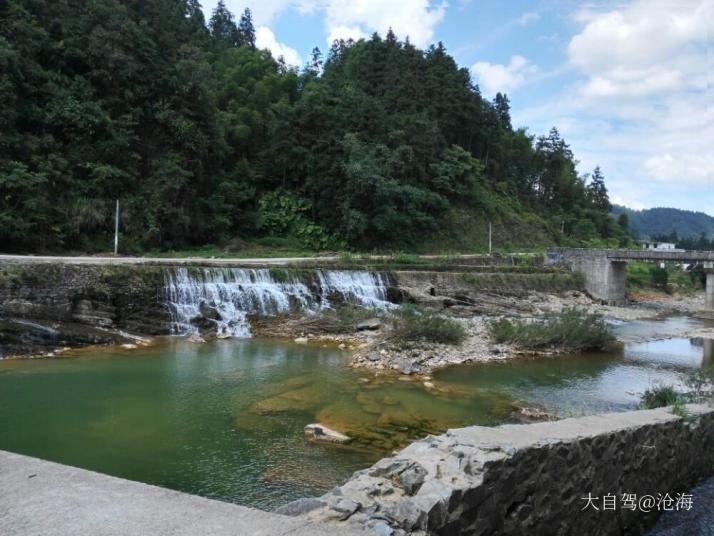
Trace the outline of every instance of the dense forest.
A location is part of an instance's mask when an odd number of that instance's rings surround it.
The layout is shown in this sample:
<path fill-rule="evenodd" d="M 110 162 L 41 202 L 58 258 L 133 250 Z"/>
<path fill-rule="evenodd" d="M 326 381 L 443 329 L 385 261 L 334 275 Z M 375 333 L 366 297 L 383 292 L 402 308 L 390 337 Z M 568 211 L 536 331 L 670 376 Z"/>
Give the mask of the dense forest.
<path fill-rule="evenodd" d="M 636 211 L 622 206 L 614 205 L 611 212 L 619 217 L 623 212 L 633 235 L 639 238 L 647 238 L 659 240 L 666 239 L 671 242 L 683 242 L 689 246 L 685 249 L 690 249 L 698 243 L 704 241 L 714 243 L 714 218 L 704 213 L 678 209 L 660 207 Z"/>
<path fill-rule="evenodd" d="M 509 97 L 498 93 L 493 103 L 483 97 L 466 69 L 459 67 L 440 42 L 423 51 L 390 33 L 358 41 L 336 41 L 324 55 L 315 47 L 310 62 L 298 69 L 256 47 L 250 10 L 235 18 L 221 2 L 207 21 L 198 0 L 8 0 L 0 3 L 0 246 L 5 251 L 109 250 L 115 199 L 121 202 L 122 249 L 126 252 L 185 247 L 257 239 L 287 240 L 306 249 L 475 248 L 485 242 L 485 222 L 493 221 L 500 244 L 539 245 L 619 244 L 628 242 L 626 227 L 609 215 L 610 204 L 601 170 L 579 177 L 573 152 L 555 128 L 539 138 L 511 125 Z"/>

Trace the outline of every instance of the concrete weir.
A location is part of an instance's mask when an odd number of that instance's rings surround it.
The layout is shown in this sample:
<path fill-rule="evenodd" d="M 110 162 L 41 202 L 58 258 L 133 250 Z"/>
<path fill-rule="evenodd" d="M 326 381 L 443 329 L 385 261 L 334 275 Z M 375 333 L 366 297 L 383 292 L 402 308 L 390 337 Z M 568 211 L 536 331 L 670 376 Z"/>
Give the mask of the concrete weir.
<path fill-rule="evenodd" d="M 623 305 L 626 300 L 626 262 L 631 261 L 646 261 L 688 263 L 702 263 L 707 271 L 705 308 L 710 311 L 714 311 L 714 251 L 673 251 L 592 249 L 558 248 L 547 251 L 544 263 L 549 266 L 563 265 L 569 267 L 572 271 L 583 274 L 586 291 L 594 298 L 610 305 Z"/>
<path fill-rule="evenodd" d="M 293 518 L 183 493 L 7 452 L 0 450 L 0 535 L 5 536 L 282 536 L 330 536 L 335 534 L 335 527 L 298 518 Z M 339 534 L 357 535 L 361 532 L 340 529 Z"/>

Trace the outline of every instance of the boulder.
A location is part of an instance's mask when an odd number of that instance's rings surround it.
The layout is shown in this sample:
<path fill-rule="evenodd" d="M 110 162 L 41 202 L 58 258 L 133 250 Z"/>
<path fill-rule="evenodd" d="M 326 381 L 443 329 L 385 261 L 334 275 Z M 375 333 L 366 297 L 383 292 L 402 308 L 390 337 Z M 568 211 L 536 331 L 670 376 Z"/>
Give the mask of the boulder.
<path fill-rule="evenodd" d="M 339 432 L 333 430 L 319 423 L 315 423 L 309 424 L 304 428 L 305 435 L 310 439 L 316 441 L 345 444 L 350 441 L 349 437 Z"/>
<path fill-rule="evenodd" d="M 199 309 L 202 317 L 209 320 L 218 321 L 222 319 L 222 318 L 218 310 L 213 306 L 203 301 L 200 305 Z"/>

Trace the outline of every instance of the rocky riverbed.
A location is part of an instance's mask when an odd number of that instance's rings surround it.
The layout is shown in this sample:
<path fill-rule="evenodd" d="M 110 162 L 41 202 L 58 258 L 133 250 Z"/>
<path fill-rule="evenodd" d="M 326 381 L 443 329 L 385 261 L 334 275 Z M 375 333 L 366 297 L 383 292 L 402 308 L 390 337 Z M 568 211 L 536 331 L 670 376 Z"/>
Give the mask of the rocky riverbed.
<path fill-rule="evenodd" d="M 535 292 L 520 295 L 500 296 L 489 293 L 467 305 L 458 304 L 436 297 L 427 305 L 434 307 L 440 306 L 441 311 L 462 324 L 468 336 L 461 344 L 451 345 L 420 341 L 397 345 L 390 341 L 388 320 L 377 320 L 370 329 L 359 330 L 348 333 L 321 333 L 318 321 L 306 321 L 303 317 L 256 319 L 256 332 L 262 336 L 291 338 L 300 343 L 333 344 L 354 350 L 351 366 L 379 371 L 388 370 L 407 375 L 427 375 L 437 369 L 458 364 L 504 360 L 525 353 L 509 345 L 492 343 L 488 331 L 488 324 L 495 318 L 503 316 L 526 318 L 537 318 L 574 306 L 599 314 L 612 323 L 651 319 L 674 314 L 693 314 L 703 309 L 703 296 L 638 295 L 626 306 L 610 306 L 599 304 L 580 291 L 567 291 L 559 294 Z M 677 337 L 714 337 L 714 328 L 698 328 L 693 330 L 654 333 L 638 340 L 650 340 Z M 622 341 L 629 342 L 624 335 Z"/>

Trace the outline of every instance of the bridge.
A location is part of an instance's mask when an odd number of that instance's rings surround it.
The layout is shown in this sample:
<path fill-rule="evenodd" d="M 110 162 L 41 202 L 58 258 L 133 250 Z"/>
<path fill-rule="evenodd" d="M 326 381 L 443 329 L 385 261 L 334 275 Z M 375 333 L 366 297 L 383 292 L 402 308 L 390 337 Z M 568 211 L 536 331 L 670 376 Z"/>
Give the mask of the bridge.
<path fill-rule="evenodd" d="M 714 311 L 714 251 L 668 251 L 646 250 L 590 249 L 564 248 L 556 248 L 547 251 L 545 258 L 546 265 L 565 265 L 575 272 L 583 274 L 586 291 L 594 298 L 611 305 L 625 304 L 626 265 L 627 261 L 646 261 L 703 264 L 706 272 L 706 289 L 705 308 Z"/>

